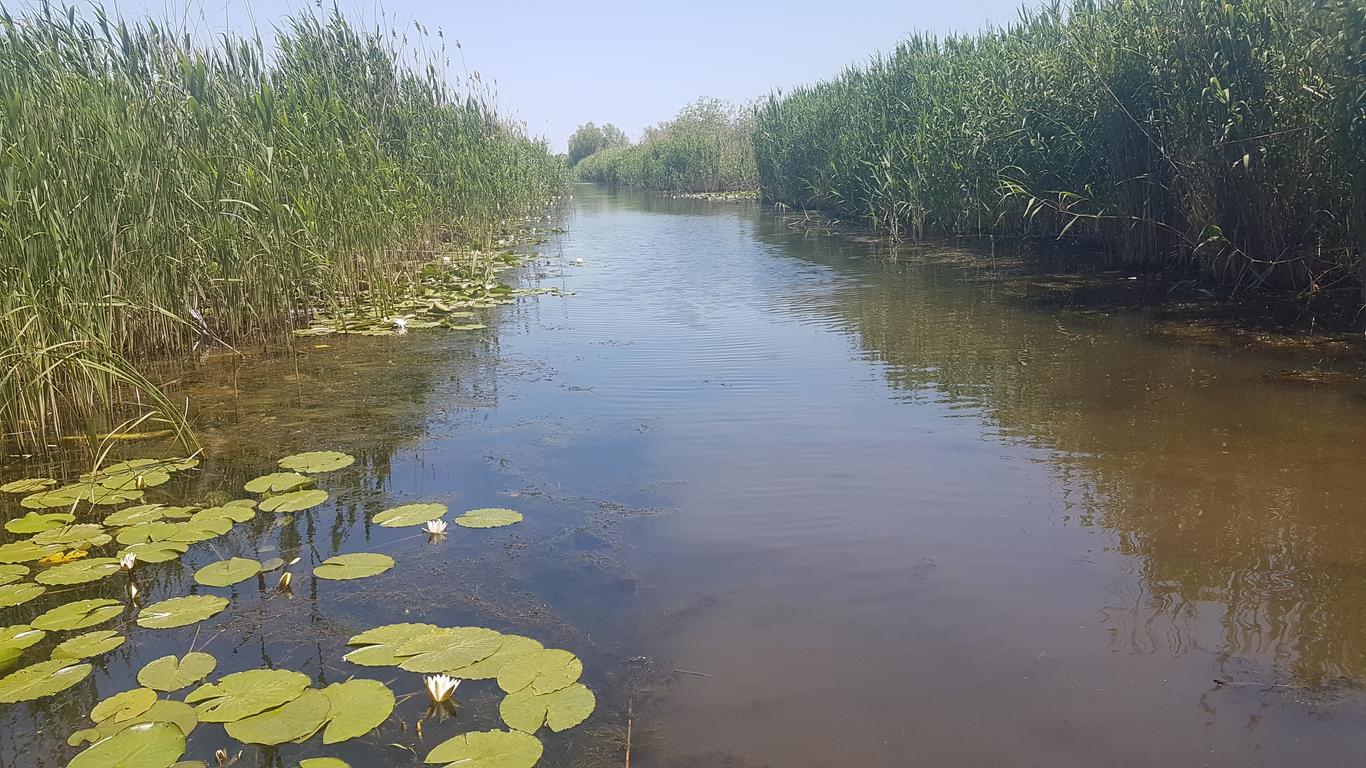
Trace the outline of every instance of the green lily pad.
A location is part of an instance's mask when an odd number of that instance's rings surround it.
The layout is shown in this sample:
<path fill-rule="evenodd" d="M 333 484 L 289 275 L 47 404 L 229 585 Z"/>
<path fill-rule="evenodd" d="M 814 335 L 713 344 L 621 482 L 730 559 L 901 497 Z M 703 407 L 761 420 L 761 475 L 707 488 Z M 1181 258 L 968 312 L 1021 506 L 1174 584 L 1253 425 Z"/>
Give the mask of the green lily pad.
<path fill-rule="evenodd" d="M 313 574 L 319 578 L 333 580 L 350 580 L 374 576 L 389 570 L 395 565 L 394 560 L 389 556 L 373 553 L 349 553 L 329 558 L 315 568 Z"/>
<path fill-rule="evenodd" d="M 242 523 L 251 520 L 256 514 L 255 506 L 250 506 L 235 504 L 228 504 L 224 505 L 206 508 L 199 511 L 189 519 L 188 524 L 193 525 L 199 520 L 206 520 L 212 518 L 219 518 L 228 520 L 234 523 Z"/>
<path fill-rule="evenodd" d="M 25 624 L 18 624 L 0 627 L 0 647 L 9 647 L 21 650 L 31 647 L 41 641 L 47 632 Z"/>
<path fill-rule="evenodd" d="M 69 525 L 61 528 L 36 533 L 30 540 L 38 546 L 59 545 L 67 548 L 78 549 L 84 549 L 109 543 L 112 539 L 99 524 L 88 523 Z"/>
<path fill-rule="evenodd" d="M 493 528 L 514 524 L 523 520 L 524 516 L 515 510 L 500 508 L 483 508 L 470 510 L 453 520 L 458 525 L 469 528 Z"/>
<path fill-rule="evenodd" d="M 309 758 L 305 759 L 300 762 L 300 768 L 350 768 L 349 764 L 335 757 L 323 757 L 319 758 Z"/>
<path fill-rule="evenodd" d="M 181 542 L 165 541 L 153 541 L 155 542 L 138 543 L 127 546 L 119 552 L 120 557 L 127 554 L 133 554 L 139 562 L 152 563 L 160 563 L 175 560 L 188 550 L 189 544 Z"/>
<path fill-rule="evenodd" d="M 122 614 L 124 609 L 122 604 L 115 600 L 99 598 L 75 601 L 49 610 L 35 618 L 31 623 L 34 628 L 50 631 L 69 631 L 91 627 L 113 619 Z"/>
<path fill-rule="evenodd" d="M 66 742 L 72 746 L 79 746 L 84 743 L 92 743 L 101 739 L 108 738 L 127 728 L 146 723 L 172 723 L 178 726 L 187 737 L 199 725 L 193 707 L 178 701 L 162 699 L 156 701 L 148 710 L 139 715 L 117 723 L 107 719 L 92 728 L 73 733 Z"/>
<path fill-rule="evenodd" d="M 26 566 L 21 564 L 5 564 L 0 566 L 0 585 L 8 584 L 16 582 L 28 575 L 30 569 Z"/>
<path fill-rule="evenodd" d="M 152 722 L 130 726 L 107 738 L 100 740 L 79 754 L 68 764 L 67 768 L 169 768 L 184 754 L 186 747 L 186 737 L 178 725 L 167 722 Z"/>
<path fill-rule="evenodd" d="M 46 591 L 46 587 L 41 585 L 27 582 L 23 582 L 0 586 L 0 608 L 7 608 L 17 606 L 30 601 L 40 596 Z"/>
<path fill-rule="evenodd" d="M 436 673 L 469 665 L 493 655 L 502 645 L 502 635 L 490 629 L 475 627 L 455 627 L 440 629 L 420 636 L 406 642 L 397 649 L 397 655 L 404 657 L 399 667 L 408 671 L 427 673 Z"/>
<path fill-rule="evenodd" d="M 260 505 L 260 510 L 268 512 L 296 512 L 306 510 L 317 506 L 327 501 L 329 497 L 328 492 L 318 489 L 294 491 L 264 499 Z"/>
<path fill-rule="evenodd" d="M 334 471 L 350 465 L 355 461 L 354 457 L 344 453 L 333 451 L 313 451 L 292 455 L 279 460 L 278 464 L 281 468 L 298 472 L 315 473 L 322 473 Z"/>
<path fill-rule="evenodd" d="M 143 470 L 147 471 L 154 470 L 173 472 L 188 470 L 199 465 L 199 458 L 137 458 L 121 461 L 104 467 L 95 475 L 102 476 L 115 475 L 132 471 Z"/>
<path fill-rule="evenodd" d="M 0 545 L 0 563 L 12 564 L 36 561 L 61 551 L 65 548 L 61 544 L 40 546 L 35 544 L 30 540 L 24 540 Z"/>
<path fill-rule="evenodd" d="M 114 539 L 119 543 L 126 546 L 145 543 L 169 541 L 180 532 L 182 523 L 159 521 L 153 521 L 136 523 L 119 531 Z"/>
<path fill-rule="evenodd" d="M 103 521 L 104 525 L 112 527 L 126 527 L 136 525 L 140 523 L 160 521 L 166 517 L 166 512 L 169 508 L 164 505 L 156 504 L 142 504 L 116 511 L 106 516 Z"/>
<path fill-rule="evenodd" d="M 97 482 L 107 489 L 119 491 L 156 487 L 170 481 L 170 474 L 158 469 L 150 469 L 148 470 L 134 470 L 105 476 Z"/>
<path fill-rule="evenodd" d="M 446 505 L 438 503 L 415 503 L 387 509 L 375 515 L 373 522 L 383 527 L 393 527 L 416 526 L 421 525 L 429 521 L 439 519 L 448 511 Z"/>
<path fill-rule="evenodd" d="M 71 585 L 87 583 L 99 580 L 118 572 L 121 567 L 119 560 L 114 558 L 89 558 L 66 563 L 40 572 L 34 577 L 38 583 L 50 585 Z"/>
<path fill-rule="evenodd" d="M 330 701 L 330 714 L 323 736 L 323 744 L 334 744 L 364 735 L 375 729 L 389 717 L 395 706 L 396 699 L 391 690 L 378 680 L 355 679 L 341 683 L 329 685 L 320 692 Z"/>
<path fill-rule="evenodd" d="M 548 649 L 515 658 L 507 663 L 500 671 L 497 680 L 500 688 L 507 693 L 529 690 L 536 694 L 546 694 L 565 688 L 578 680 L 582 673 L 582 663 L 574 654 L 558 649 Z"/>
<path fill-rule="evenodd" d="M 394 654 L 398 647 L 415 638 L 439 630 L 435 625 L 415 623 L 402 623 L 373 628 L 350 638 L 347 645 L 360 646 L 342 657 L 352 663 L 364 666 L 397 666 L 404 659 Z"/>
<path fill-rule="evenodd" d="M 331 705 L 327 696 L 314 689 L 306 689 L 294 699 L 282 705 L 251 716 L 225 723 L 225 729 L 230 737 L 245 743 L 268 745 L 276 745 L 288 742 L 305 740 L 317 732 L 327 722 Z"/>
<path fill-rule="evenodd" d="M 191 544 L 209 540 L 225 534 L 232 529 L 232 521 L 225 517 L 209 517 L 190 521 L 181 524 L 176 533 L 172 536 L 171 541 Z"/>
<path fill-rule="evenodd" d="M 229 601 L 218 596 L 200 595 L 172 598 L 147 606 L 139 613 L 136 622 L 139 626 L 152 629 L 165 629 L 185 626 L 209 619 L 227 607 Z"/>
<path fill-rule="evenodd" d="M 173 655 L 163 656 L 148 663 L 137 674 L 138 683 L 147 688 L 164 692 L 174 692 L 206 678 L 216 667 L 217 661 L 212 655 L 201 652 L 190 652 L 179 658 Z"/>
<path fill-rule="evenodd" d="M 136 688 L 113 695 L 96 705 L 91 712 L 91 718 L 96 724 L 108 720 L 116 723 L 126 721 L 143 714 L 150 709 L 157 700 L 157 692 L 147 688 Z"/>
<path fill-rule="evenodd" d="M 117 632 L 110 630 L 98 630 L 70 638 L 57 645 L 52 651 L 51 659 L 62 659 L 81 660 L 98 656 L 116 649 L 124 644 L 125 638 Z"/>
<path fill-rule="evenodd" d="M 462 734 L 439 744 L 425 758 L 425 763 L 442 763 L 451 768 L 455 766 L 462 768 L 533 768 L 542 755 L 543 746 L 535 737 L 523 732 L 493 730 Z"/>
<path fill-rule="evenodd" d="M 263 494 L 279 494 L 306 488 L 314 483 L 314 478 L 295 472 L 277 472 L 258 477 L 246 483 L 243 489 L 249 492 Z"/>
<path fill-rule="evenodd" d="M 0 679 L 0 704 L 11 704 L 23 701 L 30 701 L 59 693 L 75 685 L 85 679 L 92 672 L 92 666 L 88 664 L 74 664 L 68 660 L 60 659 L 41 662 L 22 669 Z"/>
<path fill-rule="evenodd" d="M 98 505 L 114 505 L 139 500 L 144 493 L 138 489 L 109 489 L 95 482 L 82 482 L 28 495 L 19 501 L 22 507 L 33 509 L 71 507 L 82 502 Z"/>
<path fill-rule="evenodd" d="M 194 580 L 199 584 L 212 587 L 225 587 L 242 582 L 255 576 L 262 571 L 261 565 L 257 560 L 238 557 L 233 557 L 228 559 L 209 564 L 198 570 L 194 575 Z"/>
<path fill-rule="evenodd" d="M 12 494 L 27 493 L 34 493 L 54 486 L 58 483 L 55 479 L 47 478 L 27 478 L 13 481 L 0 485 L 0 493 L 8 493 Z"/>
<path fill-rule="evenodd" d="M 446 673 L 458 678 L 473 680 L 496 678 L 503 667 L 515 658 L 545 649 L 540 642 L 530 638 L 514 635 L 503 635 L 501 647 L 491 656 L 463 667 L 448 669 Z"/>
<path fill-rule="evenodd" d="M 197 705 L 195 711 L 202 722 L 233 722 L 265 712 L 297 699 L 309 686 L 309 678 L 301 673 L 285 670 L 258 669 L 226 675 L 218 683 L 201 686 L 185 698 L 185 702 Z M 321 698 L 326 706 L 326 696 Z M 324 707 L 323 718 L 328 713 Z"/>
<path fill-rule="evenodd" d="M 536 694 L 527 689 L 506 696 L 500 704 L 500 714 L 505 723 L 513 729 L 533 734 L 543 725 L 547 725 L 555 732 L 563 731 L 582 723 L 594 710 L 596 702 L 591 690 L 579 683 L 575 683 L 549 694 Z"/>
<path fill-rule="evenodd" d="M 75 515 L 68 513 L 43 513 L 32 511 L 22 516 L 8 520 L 4 526 L 5 530 L 18 534 L 31 534 L 56 529 L 75 521 Z"/>

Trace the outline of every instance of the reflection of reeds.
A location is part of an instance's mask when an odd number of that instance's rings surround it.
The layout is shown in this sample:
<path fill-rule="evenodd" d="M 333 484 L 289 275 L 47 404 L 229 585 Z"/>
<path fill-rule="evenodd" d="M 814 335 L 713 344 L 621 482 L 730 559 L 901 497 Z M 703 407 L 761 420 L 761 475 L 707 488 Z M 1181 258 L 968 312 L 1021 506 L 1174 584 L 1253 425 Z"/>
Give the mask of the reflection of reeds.
<path fill-rule="evenodd" d="M 498 118 L 475 80 L 465 95 L 444 82 L 433 55 L 420 69 L 409 63 L 423 42 L 354 27 L 339 16 L 296 16 L 282 25 L 276 54 L 268 57 L 259 38 L 227 37 L 214 46 L 148 23 L 115 22 L 98 9 L 88 18 L 59 12 L 0 21 L 0 267 L 0 421 L 7 443 L 41 444 L 72 424 L 129 406 L 156 409 L 169 417 L 177 411 L 129 361 L 141 356 L 185 353 L 207 343 L 235 343 L 271 337 L 318 304 L 396 295 L 410 265 L 454 239 L 490 244 L 506 220 L 524 214 L 559 188 L 564 172 L 543 146 Z"/>

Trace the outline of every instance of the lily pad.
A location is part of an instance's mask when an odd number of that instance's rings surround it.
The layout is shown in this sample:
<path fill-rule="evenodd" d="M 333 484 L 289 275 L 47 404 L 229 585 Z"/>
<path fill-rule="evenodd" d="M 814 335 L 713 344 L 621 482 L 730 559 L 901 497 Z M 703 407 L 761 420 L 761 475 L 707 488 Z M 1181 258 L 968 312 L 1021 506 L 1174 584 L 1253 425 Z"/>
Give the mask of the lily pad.
<path fill-rule="evenodd" d="M 462 734 L 439 744 L 425 758 L 425 763 L 442 763 L 451 768 L 458 766 L 462 768 L 533 768 L 542 755 L 543 745 L 535 737 L 523 732 L 493 730 Z"/>
<path fill-rule="evenodd" d="M 142 504 L 116 511 L 106 516 L 103 521 L 104 525 L 112 527 L 127 527 L 141 523 L 158 521 L 165 518 L 168 507 L 158 504 Z"/>
<path fill-rule="evenodd" d="M 334 744 L 364 735 L 375 729 L 389 717 L 395 706 L 395 696 L 389 688 L 379 681 L 364 679 L 356 679 L 330 685 L 321 690 L 330 703 L 330 714 L 323 736 L 323 744 Z"/>
<path fill-rule="evenodd" d="M 415 503 L 387 509 L 375 515 L 373 522 L 383 527 L 393 527 L 416 526 L 421 525 L 429 521 L 439 519 L 448 511 L 446 505 L 438 503 Z"/>
<path fill-rule="evenodd" d="M 245 743 L 268 745 L 276 745 L 288 742 L 305 740 L 313 735 L 327 722 L 331 705 L 329 699 L 318 690 L 308 689 L 293 700 L 273 709 L 235 721 L 225 723 L 225 729 L 230 737 Z"/>
<path fill-rule="evenodd" d="M 56 694 L 73 686 L 85 679 L 92 671 L 91 664 L 76 664 L 64 659 L 57 659 L 38 663 L 19 670 L 0 679 L 0 704 L 11 704 L 23 701 L 29 701 Z"/>
<path fill-rule="evenodd" d="M 94 722 L 99 723 L 109 720 L 116 723 L 126 721 L 143 714 L 150 709 L 157 700 L 157 692 L 147 688 L 137 688 L 115 694 L 97 704 L 89 714 Z"/>
<path fill-rule="evenodd" d="M 75 601 L 51 609 L 35 618 L 31 623 L 34 628 L 50 631 L 67 631 L 87 628 L 106 622 L 122 614 L 124 609 L 123 605 L 115 600 L 99 598 Z"/>
<path fill-rule="evenodd" d="M 166 722 L 140 723 L 126 728 L 107 738 L 100 740 L 78 755 L 68 764 L 67 768 L 169 768 L 184 754 L 186 747 L 186 736 L 177 724 Z"/>
<path fill-rule="evenodd" d="M 63 550 L 63 545 L 50 545 L 40 546 L 29 540 L 24 540 L 0 545 L 0 563 L 12 564 L 37 561 Z"/>
<path fill-rule="evenodd" d="M 209 564 L 198 570 L 194 575 L 194 580 L 199 584 L 212 587 L 225 587 L 242 582 L 255 576 L 263 570 L 261 564 L 253 559 L 233 557 L 228 559 Z"/>
<path fill-rule="evenodd" d="M 12 494 L 25 493 L 32 493 L 53 487 L 58 483 L 55 479 L 47 478 L 27 478 L 13 481 L 0 485 L 0 493 L 8 493 Z"/>
<path fill-rule="evenodd" d="M 505 723 L 513 729 L 533 734 L 543 725 L 547 725 L 555 732 L 563 731 L 582 723 L 594 710 L 596 702 L 591 690 L 579 683 L 574 684 L 548 694 L 535 694 L 528 689 L 506 696 L 500 704 L 500 714 Z"/>
<path fill-rule="evenodd" d="M 155 690 L 165 692 L 174 692 L 206 678 L 216 668 L 217 660 L 212 655 L 201 652 L 190 652 L 179 658 L 173 655 L 163 656 L 148 663 L 137 673 L 137 679 L 140 685 Z"/>
<path fill-rule="evenodd" d="M 139 489 L 155 487 L 170 481 L 170 473 L 157 469 L 148 469 L 146 470 L 133 470 L 105 476 L 98 481 L 100 485 L 108 489 L 120 491 L 132 489 Z"/>
<path fill-rule="evenodd" d="M 348 645 L 359 647 L 345 655 L 344 659 L 352 663 L 364 666 L 397 666 L 404 659 L 394 654 L 398 647 L 415 638 L 439 630 L 435 625 L 415 623 L 402 623 L 373 628 L 350 638 Z"/>
<path fill-rule="evenodd" d="M 225 505 L 206 508 L 199 511 L 189 519 L 188 524 L 193 525 L 198 521 L 213 518 L 219 518 L 228 520 L 234 523 L 242 523 L 251 520 L 256 514 L 255 505 L 250 506 L 235 504 L 225 504 Z"/>
<path fill-rule="evenodd" d="M 212 539 L 225 534 L 232 529 L 232 521 L 224 517 L 209 517 L 190 521 L 181 524 L 176 533 L 172 536 L 171 541 L 191 544 Z"/>
<path fill-rule="evenodd" d="M 514 524 L 523 520 L 525 516 L 514 510 L 502 508 L 483 508 L 470 510 L 453 520 L 458 525 L 469 528 L 493 528 Z"/>
<path fill-rule="evenodd" d="M 183 542 L 165 541 L 155 541 L 130 545 L 120 551 L 119 557 L 132 553 L 140 562 L 151 563 L 159 563 L 171 561 L 176 559 L 188 550 L 189 544 Z"/>
<path fill-rule="evenodd" d="M 397 655 L 404 657 L 399 667 L 406 670 L 423 673 L 437 673 L 469 665 L 493 655 L 502 645 L 502 635 L 490 629 L 475 627 L 455 627 L 436 630 L 408 641 L 397 649 Z"/>
<path fill-rule="evenodd" d="M 350 768 L 349 764 L 335 757 L 323 757 L 319 758 L 309 758 L 305 759 L 300 762 L 300 768 Z"/>
<path fill-rule="evenodd" d="M 349 553 L 329 558 L 315 568 L 313 574 L 319 578 L 333 580 L 350 580 L 374 576 L 389 570 L 395 565 L 394 560 L 389 556 L 373 553 Z"/>
<path fill-rule="evenodd" d="M 246 483 L 243 489 L 249 492 L 263 494 L 279 494 L 301 489 L 314 484 L 314 478 L 295 472 L 277 472 L 258 477 Z"/>
<path fill-rule="evenodd" d="M 17 624 L 0 628 L 0 647 L 8 647 L 22 650 L 31 647 L 39 642 L 46 636 L 46 632 L 25 624 Z"/>
<path fill-rule="evenodd" d="M 68 513 L 43 513 L 32 511 L 24 515 L 8 520 L 4 526 L 5 530 L 18 534 L 31 534 L 56 529 L 75 521 L 75 515 Z"/>
<path fill-rule="evenodd" d="M 115 538 L 118 543 L 126 546 L 145 543 L 169 541 L 180 532 L 182 524 L 158 520 L 136 523 L 119 531 Z"/>
<path fill-rule="evenodd" d="M 38 573 L 35 578 L 38 583 L 50 585 L 71 585 L 87 583 L 100 580 L 119 571 L 121 566 L 119 560 L 114 558 L 88 558 L 60 565 Z"/>
<path fill-rule="evenodd" d="M 578 680 L 582 673 L 582 663 L 574 654 L 558 649 L 548 649 L 515 658 L 506 664 L 498 674 L 498 685 L 504 692 L 511 693 L 526 690 L 536 694 L 546 694 L 565 688 Z"/>
<path fill-rule="evenodd" d="M 326 491 L 319 489 L 293 491 L 264 499 L 260 505 L 260 510 L 268 512 L 294 512 L 306 510 L 326 502 L 329 496 Z"/>
<path fill-rule="evenodd" d="M 278 464 L 282 469 L 310 473 L 322 473 L 334 471 L 350 465 L 355 461 L 354 457 L 344 453 L 333 451 L 313 451 L 292 455 L 279 460 Z"/>
<path fill-rule="evenodd" d="M 180 727 L 181 731 L 188 736 L 198 726 L 198 720 L 192 707 L 179 701 L 162 699 L 157 701 L 146 711 L 139 715 L 117 723 L 107 719 L 92 728 L 74 733 L 66 740 L 70 746 L 77 746 L 110 737 L 125 729 L 145 723 L 172 723 Z"/>
<path fill-rule="evenodd" d="M 206 620 L 221 612 L 227 606 L 229 601 L 221 597 L 205 595 L 172 598 L 144 607 L 138 616 L 136 622 L 139 626 L 152 629 L 165 629 L 185 626 Z"/>
<path fill-rule="evenodd" d="M 23 582 L 0 586 L 0 608 L 7 608 L 17 606 L 30 601 L 40 596 L 46 591 L 46 587 L 41 585 L 27 582 Z"/>
<path fill-rule="evenodd" d="M 515 658 L 543 650 L 543 646 L 540 642 L 530 638 L 514 635 L 503 635 L 501 647 L 491 656 L 466 666 L 445 670 L 453 677 L 472 680 L 496 678 L 503 667 Z"/>
<path fill-rule="evenodd" d="M 29 568 L 21 564 L 5 564 L 0 566 L 0 585 L 9 584 L 18 581 L 24 577 L 29 573 Z"/>
<path fill-rule="evenodd" d="M 103 526 L 91 523 L 67 525 L 61 528 L 40 532 L 34 535 L 30 540 L 38 546 L 59 545 L 68 548 L 88 549 L 93 546 L 99 546 L 112 542 L 112 537 L 104 531 Z"/>
<path fill-rule="evenodd" d="M 51 655 L 51 659 L 64 659 L 79 660 L 92 658 L 117 649 L 124 644 L 126 638 L 113 630 L 98 630 L 70 638 L 57 645 L 53 650 Z"/>
<path fill-rule="evenodd" d="M 258 669 L 226 675 L 218 683 L 201 686 L 185 698 L 187 703 L 196 704 L 196 712 L 202 722 L 233 722 L 265 712 L 297 699 L 309 687 L 309 678 L 301 673 L 285 670 Z M 323 718 L 327 713 L 327 698 L 323 696 L 324 709 Z"/>

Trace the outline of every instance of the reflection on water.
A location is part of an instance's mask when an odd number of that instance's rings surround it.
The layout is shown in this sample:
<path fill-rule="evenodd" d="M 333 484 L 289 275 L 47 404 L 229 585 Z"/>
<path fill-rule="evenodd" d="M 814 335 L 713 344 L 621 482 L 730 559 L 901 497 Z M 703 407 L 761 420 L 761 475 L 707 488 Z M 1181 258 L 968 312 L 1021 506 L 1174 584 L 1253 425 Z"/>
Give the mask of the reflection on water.
<path fill-rule="evenodd" d="M 340 659 L 344 638 L 365 627 L 400 621 L 482 625 L 530 635 L 583 656 L 600 710 L 585 726 L 547 741 L 546 765 L 622 765 L 627 720 L 640 766 L 952 766 L 1349 765 L 1365 746 L 1366 532 L 1358 500 L 1366 406 L 1359 362 L 1297 358 L 1234 345 L 1190 345 L 1153 334 L 1150 312 L 1060 299 L 1053 280 L 1046 305 L 1017 277 L 956 261 L 944 248 L 890 262 L 868 244 L 800 231 L 756 208 L 580 187 L 561 239 L 520 278 L 574 294 L 533 299 L 490 313 L 488 332 L 308 341 L 287 355 L 216 359 L 180 372 L 212 456 L 202 472 L 166 490 L 192 500 L 228 496 L 281 455 L 317 447 L 347 450 L 361 461 L 327 481 L 334 500 L 278 527 L 264 516 L 187 558 L 192 566 L 231 555 L 321 560 L 339 551 L 387 551 L 401 566 L 371 581 L 339 586 L 300 579 L 290 600 L 248 582 L 235 589 L 234 619 L 205 632 L 138 633 L 73 695 L 50 707 L 12 707 L 0 731 L 0 765 L 64 765 L 63 738 L 100 698 L 126 687 L 145 660 L 207 642 L 227 671 L 273 664 L 301 669 L 325 684 L 356 672 Z M 381 508 L 419 499 L 462 508 L 515 505 L 528 520 L 501 532 L 459 532 L 441 547 L 367 522 Z M 412 742 L 417 699 L 373 737 L 336 753 L 358 765 L 411 765 L 411 756 L 385 745 Z M 497 695 L 471 686 L 455 722 L 427 728 L 428 746 L 456 731 L 497 726 Z M 149 570 L 149 600 L 193 590 L 190 570 Z M 1293 385 L 1274 373 L 1307 365 L 1345 374 L 1331 387 Z M 293 766 L 303 752 L 294 747 L 253 755 L 251 764 Z M 6 610 L 6 625 L 28 617 L 25 606 Z"/>

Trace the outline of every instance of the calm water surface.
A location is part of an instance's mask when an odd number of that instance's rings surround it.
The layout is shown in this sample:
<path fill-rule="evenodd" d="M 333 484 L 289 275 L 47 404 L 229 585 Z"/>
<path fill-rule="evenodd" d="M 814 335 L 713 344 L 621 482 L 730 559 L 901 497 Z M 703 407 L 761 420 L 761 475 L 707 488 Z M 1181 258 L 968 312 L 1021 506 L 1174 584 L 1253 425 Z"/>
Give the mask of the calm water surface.
<path fill-rule="evenodd" d="M 297 519 L 277 543 L 282 555 L 317 559 L 362 547 L 394 554 L 401 567 L 363 587 L 303 583 L 292 600 L 244 595 L 255 617 L 216 628 L 221 673 L 274 662 L 341 680 L 340 641 L 357 630 L 394 620 L 476 623 L 535 636 L 583 655 L 601 706 L 591 721 L 565 735 L 547 737 L 547 765 L 622 765 L 618 743 L 631 720 L 635 765 L 806 768 L 837 766 L 1341 766 L 1362 764 L 1366 728 L 1366 510 L 1362 502 L 1366 388 L 1290 386 L 1269 375 L 1305 362 L 1246 348 L 1194 346 L 1153 336 L 1145 314 L 1033 306 L 993 274 L 929 259 L 885 260 L 865 244 L 797 231 L 756 208 L 578 188 L 559 237 L 522 280 L 571 292 L 499 310 L 484 335 L 412 334 L 402 339 L 340 339 L 278 359 L 206 363 L 186 378 L 214 458 L 185 494 L 238 486 L 285 452 L 337 446 L 362 458 L 323 510 Z M 10 712 L 0 744 L 5 765 L 62 764 L 32 756 L 153 656 L 183 648 L 193 633 L 149 641 L 108 662 L 69 713 Z M 379 508 L 421 499 L 466 507 L 517 506 L 529 519 L 513 529 L 454 537 L 439 547 L 365 522 Z M 497 723 L 496 696 L 474 689 L 454 724 L 427 725 L 436 738 Z M 362 764 L 415 764 L 385 742 L 411 739 L 394 725 L 340 755 Z M 197 556 L 204 562 L 239 552 L 267 558 L 276 538 L 260 529 Z M 254 764 L 295 765 L 297 750 L 253 755 Z M 397 719 L 420 715 L 415 700 Z"/>

